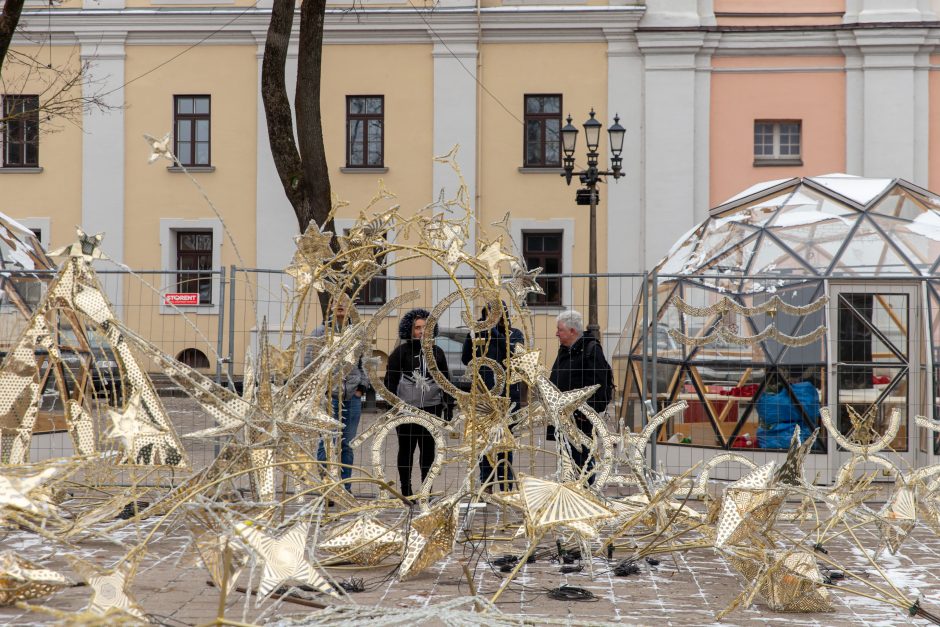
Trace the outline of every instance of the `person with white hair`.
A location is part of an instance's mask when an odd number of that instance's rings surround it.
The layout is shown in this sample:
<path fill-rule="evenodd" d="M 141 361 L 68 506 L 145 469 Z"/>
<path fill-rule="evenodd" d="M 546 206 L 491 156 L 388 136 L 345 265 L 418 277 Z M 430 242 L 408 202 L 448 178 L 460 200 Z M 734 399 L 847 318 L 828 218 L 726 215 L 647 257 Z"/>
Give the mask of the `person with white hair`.
<path fill-rule="evenodd" d="M 604 411 L 612 398 L 614 389 L 612 370 L 604 355 L 601 345 L 593 336 L 584 334 L 584 324 L 582 315 L 576 310 L 566 310 L 556 317 L 556 335 L 560 344 L 550 377 L 551 382 L 562 391 L 574 390 L 597 384 L 601 385 L 597 390 L 586 402 L 596 412 L 600 414 Z M 594 476 L 592 471 L 594 464 L 588 447 L 579 446 L 569 441 L 567 444 L 571 453 L 572 460 L 582 471 L 588 473 L 588 481 L 593 484 Z M 575 411 L 574 416 L 575 422 L 579 429 L 589 437 L 593 436 L 593 425 L 581 412 Z"/>

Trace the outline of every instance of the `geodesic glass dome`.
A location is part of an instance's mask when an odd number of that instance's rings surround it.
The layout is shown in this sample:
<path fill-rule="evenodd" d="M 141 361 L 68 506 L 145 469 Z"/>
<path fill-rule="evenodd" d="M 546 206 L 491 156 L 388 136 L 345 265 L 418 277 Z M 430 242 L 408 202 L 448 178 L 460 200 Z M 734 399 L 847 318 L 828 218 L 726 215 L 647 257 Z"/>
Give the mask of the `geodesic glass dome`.
<path fill-rule="evenodd" d="M 871 179 L 836 174 L 774 181 L 753 186 L 712 210 L 709 217 L 680 238 L 653 271 L 645 294 L 641 294 L 628 335 L 631 339 L 626 395 L 627 418 L 638 425 L 642 420 L 641 399 L 654 399 L 658 408 L 683 399 L 690 407 L 661 428 L 657 442 L 701 447 L 764 451 L 786 449 L 797 426 L 803 441 L 820 425 L 820 408 L 828 407 L 841 432 L 864 439 L 890 427 L 890 413 L 897 408 L 903 417 L 890 447 L 897 453 L 934 455 L 930 434 L 913 426 L 914 414 L 936 417 L 936 368 L 940 355 L 940 275 L 940 196 L 899 179 Z M 823 428 L 812 450 L 834 452 Z"/>

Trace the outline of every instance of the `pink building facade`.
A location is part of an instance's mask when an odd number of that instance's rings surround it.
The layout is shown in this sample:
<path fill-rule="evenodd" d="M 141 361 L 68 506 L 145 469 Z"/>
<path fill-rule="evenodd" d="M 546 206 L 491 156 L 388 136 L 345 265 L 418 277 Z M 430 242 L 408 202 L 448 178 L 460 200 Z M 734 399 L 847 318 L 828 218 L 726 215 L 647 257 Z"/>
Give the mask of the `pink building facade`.
<path fill-rule="evenodd" d="M 624 38 L 622 55 L 609 54 L 610 64 L 620 64 L 627 84 L 638 78 L 643 88 L 613 83 L 618 72 L 610 67 L 609 103 L 616 103 L 615 91 L 630 89 L 621 101 L 632 102 L 636 115 L 629 116 L 628 138 L 641 138 L 627 167 L 635 179 L 611 188 L 610 238 L 621 238 L 617 221 L 636 223 L 631 207 L 637 207 L 642 228 L 635 250 L 621 252 L 608 241 L 610 270 L 640 270 L 654 266 L 681 232 L 706 217 L 707 210 L 752 184 L 768 180 L 840 172 L 871 177 L 900 177 L 931 189 L 940 189 L 940 54 L 940 1 L 926 0 L 649 0 L 635 32 Z"/>

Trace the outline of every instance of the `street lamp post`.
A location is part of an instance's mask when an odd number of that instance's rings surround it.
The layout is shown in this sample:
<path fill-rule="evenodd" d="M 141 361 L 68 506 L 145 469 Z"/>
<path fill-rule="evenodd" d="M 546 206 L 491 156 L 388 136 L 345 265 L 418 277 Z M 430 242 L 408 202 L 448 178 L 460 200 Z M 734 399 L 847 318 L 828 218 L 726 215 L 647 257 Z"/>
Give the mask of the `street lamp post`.
<path fill-rule="evenodd" d="M 590 206 L 589 260 L 589 304 L 587 332 L 600 341 L 600 329 L 598 321 L 597 277 L 597 257 L 596 212 L 598 197 L 597 185 L 606 175 L 618 179 L 623 175 L 621 154 L 626 130 L 619 124 L 619 116 L 615 115 L 613 125 L 608 128 L 611 156 L 611 171 L 598 170 L 598 149 L 602 125 L 595 117 L 593 107 L 590 112 L 590 118 L 583 124 L 588 151 L 587 156 L 587 169 L 574 173 L 574 155 L 578 129 L 572 125 L 572 117 L 568 114 L 566 126 L 561 129 L 564 158 L 563 163 L 564 171 L 563 176 L 569 186 L 576 173 L 583 187 L 576 191 L 576 204 Z"/>

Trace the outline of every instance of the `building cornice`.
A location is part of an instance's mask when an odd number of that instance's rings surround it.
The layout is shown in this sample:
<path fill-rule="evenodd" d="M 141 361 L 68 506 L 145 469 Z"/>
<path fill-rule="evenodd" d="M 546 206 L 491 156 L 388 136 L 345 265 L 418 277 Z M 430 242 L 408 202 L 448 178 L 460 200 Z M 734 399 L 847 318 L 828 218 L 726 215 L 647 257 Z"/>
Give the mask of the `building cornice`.
<path fill-rule="evenodd" d="M 433 43 L 439 39 L 475 39 L 480 31 L 484 42 L 503 43 L 524 42 L 591 42 L 606 43 L 609 29 L 634 30 L 642 16 L 642 7 L 628 6 L 512 6 L 485 8 L 478 11 L 468 8 L 439 8 L 432 11 L 419 11 L 409 8 L 367 7 L 353 11 L 342 9 L 327 9 L 325 44 L 376 44 Z M 48 10 L 23 11 L 24 34 L 30 35 L 30 23 L 34 20 L 37 34 L 52 31 L 55 35 L 74 36 L 80 39 L 113 33 L 127 33 L 127 43 L 134 45 L 225 45 L 242 44 L 256 41 L 258 33 L 266 32 L 270 16 L 270 9 L 227 7 L 164 7 L 111 9 L 53 9 L 50 22 Z M 300 17 L 295 20 L 294 36 L 296 40 Z M 28 40 L 17 40 L 20 45 L 28 45 Z"/>

